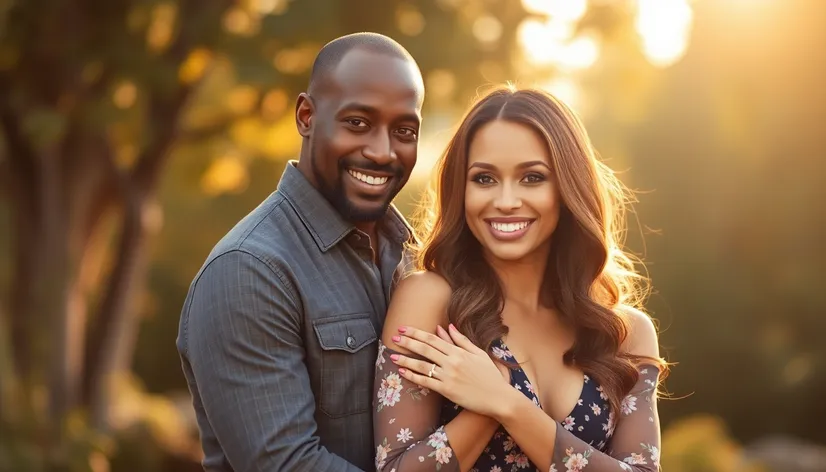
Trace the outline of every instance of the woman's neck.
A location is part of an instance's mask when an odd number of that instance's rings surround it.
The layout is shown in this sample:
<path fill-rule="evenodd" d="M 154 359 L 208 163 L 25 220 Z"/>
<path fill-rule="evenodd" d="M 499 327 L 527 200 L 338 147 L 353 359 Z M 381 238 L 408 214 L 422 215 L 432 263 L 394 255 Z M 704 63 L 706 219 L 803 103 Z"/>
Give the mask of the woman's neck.
<path fill-rule="evenodd" d="M 548 262 L 547 254 L 535 254 L 517 261 L 503 261 L 490 257 L 486 259 L 499 278 L 502 284 L 503 293 L 506 303 L 511 300 L 535 312 L 539 310 L 542 304 L 540 295 Z"/>

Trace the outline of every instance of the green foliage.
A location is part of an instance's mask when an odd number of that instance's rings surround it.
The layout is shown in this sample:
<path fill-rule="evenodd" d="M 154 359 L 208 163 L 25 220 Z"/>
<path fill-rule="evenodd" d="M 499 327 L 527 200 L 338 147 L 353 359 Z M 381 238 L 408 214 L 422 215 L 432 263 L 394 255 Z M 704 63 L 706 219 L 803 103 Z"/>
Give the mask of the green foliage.
<path fill-rule="evenodd" d="M 730 438 L 725 426 L 719 418 L 707 416 L 697 416 L 682 419 L 673 423 L 670 428 L 666 430 L 663 436 L 661 464 L 663 470 L 671 472 L 766 472 L 757 464 L 751 464 L 743 458 L 740 446 Z"/>

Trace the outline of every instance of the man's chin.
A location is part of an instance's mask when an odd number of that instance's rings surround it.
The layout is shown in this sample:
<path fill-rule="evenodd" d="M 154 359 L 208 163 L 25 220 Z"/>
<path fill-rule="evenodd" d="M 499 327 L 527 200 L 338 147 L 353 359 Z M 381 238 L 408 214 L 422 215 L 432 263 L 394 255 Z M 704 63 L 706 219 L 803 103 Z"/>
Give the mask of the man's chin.
<path fill-rule="evenodd" d="M 337 202 L 336 207 L 344 219 L 353 222 L 374 222 L 379 220 L 384 217 L 390 205 L 390 201 L 386 200 L 378 202 L 360 201 L 353 199 L 342 199 Z"/>
<path fill-rule="evenodd" d="M 389 203 L 378 206 L 349 206 L 346 212 L 344 215 L 346 219 L 352 222 L 374 222 L 379 220 L 384 217 L 389 207 Z"/>

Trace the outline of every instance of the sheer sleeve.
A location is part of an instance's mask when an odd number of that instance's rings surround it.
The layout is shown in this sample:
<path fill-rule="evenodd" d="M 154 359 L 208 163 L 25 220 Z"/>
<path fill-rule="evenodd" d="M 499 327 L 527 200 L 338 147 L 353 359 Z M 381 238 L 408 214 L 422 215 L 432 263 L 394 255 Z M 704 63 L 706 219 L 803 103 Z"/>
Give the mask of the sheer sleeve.
<path fill-rule="evenodd" d="M 639 370 L 640 374 L 638 382 L 629 394 L 622 400 L 619 415 L 610 410 L 608 422 L 604 426 L 608 431 L 610 439 L 608 453 L 602 453 L 579 439 L 558 423 L 551 472 L 618 472 L 622 471 L 641 472 L 654 472 L 660 470 L 660 429 L 656 403 L 657 382 L 660 369 L 651 365 L 642 365 Z"/>
<path fill-rule="evenodd" d="M 388 348 L 380 341 L 375 373 L 374 392 L 374 436 L 376 447 L 375 465 L 378 471 L 412 472 L 425 471 L 433 471 L 454 472 L 459 470 L 459 465 L 440 420 L 440 413 L 444 398 L 437 394 L 407 381 L 398 374 L 398 366 L 391 361 L 389 357 L 394 351 Z M 411 354 L 404 354 L 409 357 L 417 357 Z"/>

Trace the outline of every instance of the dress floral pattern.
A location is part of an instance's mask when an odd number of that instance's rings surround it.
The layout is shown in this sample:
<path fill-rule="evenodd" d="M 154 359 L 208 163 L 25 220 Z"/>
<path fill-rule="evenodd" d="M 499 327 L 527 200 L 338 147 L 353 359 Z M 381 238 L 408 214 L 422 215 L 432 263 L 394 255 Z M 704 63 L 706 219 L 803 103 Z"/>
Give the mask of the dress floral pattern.
<path fill-rule="evenodd" d="M 652 365 L 642 365 L 638 382 L 621 403 L 619 414 L 611 410 L 608 398 L 599 385 L 586 374 L 579 400 L 567 417 L 558 421 L 551 472 L 646 472 L 659 471 L 660 430 L 656 405 L 656 389 L 659 369 Z M 376 469 L 383 472 L 458 471 L 459 466 L 443 427 L 458 415 L 461 408 L 437 394 L 404 380 L 398 373 L 398 367 L 388 358 L 393 352 L 380 342 L 376 366 L 374 426 L 377 447 L 376 456 Z M 513 472 L 538 470 L 501 425 L 472 468 L 471 472 Z M 541 407 L 533 387 L 522 369 L 511 369 L 511 385 Z M 517 362 L 503 342 L 499 340 L 492 348 L 493 355 L 509 362 Z"/>

